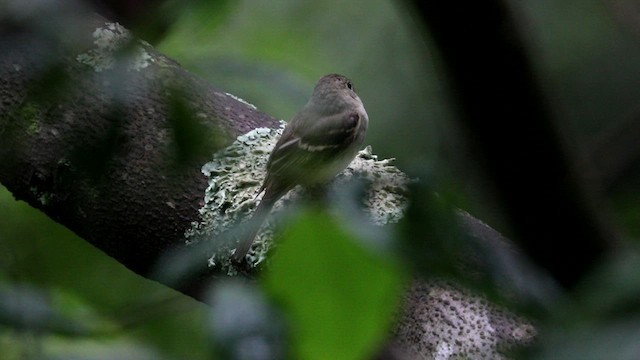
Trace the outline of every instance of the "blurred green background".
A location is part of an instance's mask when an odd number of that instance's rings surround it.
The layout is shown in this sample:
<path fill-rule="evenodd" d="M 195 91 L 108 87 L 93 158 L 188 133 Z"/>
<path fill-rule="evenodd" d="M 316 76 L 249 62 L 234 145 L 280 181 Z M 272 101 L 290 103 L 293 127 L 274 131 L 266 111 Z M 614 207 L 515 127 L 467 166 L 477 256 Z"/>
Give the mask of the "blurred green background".
<path fill-rule="evenodd" d="M 277 118 L 289 119 L 307 100 L 318 77 L 335 72 L 351 76 L 371 120 L 367 141 L 381 158 L 394 157 L 402 170 L 426 169 L 442 177 L 456 204 L 499 229 L 505 226 L 482 174 L 458 139 L 456 127 L 450 122 L 456 111 L 447 104 L 446 85 L 439 76 L 437 56 L 405 2 L 374 0 L 337 1 L 248 0 L 240 1 L 167 2 L 158 14 L 173 22 L 154 46 L 224 91 L 237 95 Z M 212 346 L 208 307 L 154 282 L 139 277 L 23 202 L 16 202 L 5 188 L 0 188 L 0 282 L 3 286 L 1 299 L 14 299 L 24 295 L 44 309 L 40 317 L 26 324 L 3 318 L 8 326 L 0 327 L 0 345 L 3 359 L 48 358 L 109 359 L 206 359 L 221 353 Z M 545 94 L 569 146 L 588 156 L 624 123 L 640 120 L 640 12 L 633 1 L 555 0 L 513 1 L 512 5 Z M 562 348 L 567 354 L 561 358 L 587 359 L 607 352 L 610 358 L 632 358 L 638 349 L 628 343 L 640 332 L 640 310 L 633 300 L 640 291 L 640 267 L 632 256 L 613 260 L 585 288 L 572 295 L 570 311 L 561 304 L 554 310 L 565 315 L 542 325 L 550 334 L 537 357 L 551 359 Z M 640 168 L 637 163 L 601 189 L 620 232 L 633 246 L 640 235 Z M 610 313 L 630 315 L 623 325 Z M 3 316 L 11 311 L 11 301 L 6 300 Z M 569 323 L 576 332 L 561 332 Z M 19 331 L 20 325 L 34 331 Z M 38 328 L 45 322 L 50 330 Z M 390 265 L 390 274 L 399 271 Z"/>

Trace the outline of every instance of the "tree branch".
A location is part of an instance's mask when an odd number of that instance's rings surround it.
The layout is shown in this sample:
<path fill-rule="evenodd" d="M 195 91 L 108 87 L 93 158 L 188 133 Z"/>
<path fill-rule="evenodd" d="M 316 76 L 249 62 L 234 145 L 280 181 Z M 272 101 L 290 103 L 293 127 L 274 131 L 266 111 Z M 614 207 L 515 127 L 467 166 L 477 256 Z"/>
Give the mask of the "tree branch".
<path fill-rule="evenodd" d="M 275 119 L 202 81 L 144 43 L 134 40 L 124 28 L 90 14 L 90 21 L 74 22 L 78 18 L 70 16 L 69 21 L 80 28 L 75 38 L 58 39 L 36 27 L 38 23 L 18 24 L 0 31 L 0 154 L 0 181 L 19 199 L 28 202 L 137 273 L 147 276 L 160 255 L 169 248 L 184 245 L 184 233 L 198 218 L 207 181 L 200 169 L 214 151 L 227 145 L 238 135 L 258 126 L 274 127 L 280 125 Z"/>

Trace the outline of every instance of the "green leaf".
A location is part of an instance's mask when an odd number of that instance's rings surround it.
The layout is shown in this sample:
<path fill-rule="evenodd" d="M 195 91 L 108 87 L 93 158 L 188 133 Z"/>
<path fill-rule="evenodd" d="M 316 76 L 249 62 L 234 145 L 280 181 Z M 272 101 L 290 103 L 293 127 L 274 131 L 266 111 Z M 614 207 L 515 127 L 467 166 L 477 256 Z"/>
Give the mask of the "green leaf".
<path fill-rule="evenodd" d="M 49 293 L 42 289 L 26 284 L 4 285 L 0 286 L 0 327 L 6 327 L 14 330 L 38 333 L 51 333 L 69 336 L 85 336 L 89 334 L 90 324 L 79 317 L 74 318 L 60 311 L 59 305 L 53 302 Z M 56 300 L 62 300 L 63 296 L 57 296 Z"/>
<path fill-rule="evenodd" d="M 267 288 L 284 306 L 291 320 L 291 336 L 294 342 L 295 357 L 305 359 L 354 359 L 370 357 L 387 335 L 403 284 L 403 275 L 394 260 L 368 251 L 341 225 L 339 220 L 324 212 L 308 209 L 289 228 L 272 260 L 271 267 L 264 280 Z"/>

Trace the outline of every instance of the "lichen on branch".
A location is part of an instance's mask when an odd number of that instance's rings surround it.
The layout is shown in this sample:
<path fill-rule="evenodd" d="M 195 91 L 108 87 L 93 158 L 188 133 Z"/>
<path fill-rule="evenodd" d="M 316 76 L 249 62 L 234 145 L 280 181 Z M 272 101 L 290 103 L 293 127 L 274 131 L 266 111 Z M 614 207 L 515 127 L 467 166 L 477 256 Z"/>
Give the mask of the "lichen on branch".
<path fill-rule="evenodd" d="M 235 274 L 236 270 L 229 258 L 235 247 L 234 239 L 226 241 L 215 238 L 248 219 L 263 195 L 258 193 L 266 172 L 266 164 L 271 151 L 282 132 L 285 123 L 279 128 L 258 128 L 238 137 L 230 146 L 214 154 L 213 159 L 202 167 L 203 174 L 209 178 L 209 185 L 204 196 L 204 205 L 200 210 L 202 220 L 196 223 L 185 233 L 187 245 L 202 241 L 220 241 L 215 252 L 209 259 L 209 267 L 219 267 L 227 274 Z M 367 147 L 359 153 L 349 166 L 328 185 L 327 192 L 335 191 L 354 179 L 360 179 L 367 182 L 366 193 L 362 200 L 362 206 L 372 224 L 381 225 L 397 222 L 402 216 L 408 204 L 407 189 L 410 179 L 392 164 L 392 159 L 380 160 L 372 152 L 371 147 Z M 274 235 L 277 224 L 278 214 L 287 205 L 303 195 L 304 189 L 297 187 L 276 203 L 272 214 L 259 233 L 248 256 L 249 264 L 257 265 L 263 262 L 274 244 Z"/>

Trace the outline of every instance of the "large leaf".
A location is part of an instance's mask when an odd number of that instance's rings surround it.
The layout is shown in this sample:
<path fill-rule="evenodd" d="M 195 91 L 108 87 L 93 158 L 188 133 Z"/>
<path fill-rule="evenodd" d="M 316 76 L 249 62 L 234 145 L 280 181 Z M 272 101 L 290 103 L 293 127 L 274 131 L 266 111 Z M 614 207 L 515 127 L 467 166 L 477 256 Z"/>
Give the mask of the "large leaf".
<path fill-rule="evenodd" d="M 403 283 L 402 273 L 392 259 L 368 251 L 341 225 L 340 220 L 320 211 L 304 211 L 288 229 L 272 261 L 271 267 L 265 278 L 265 284 L 270 292 L 284 305 L 292 321 L 291 330 L 296 358 L 309 359 L 354 359 L 370 357 L 387 334 Z"/>

